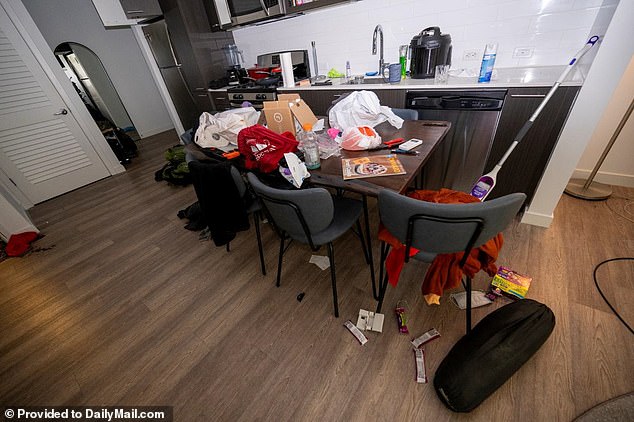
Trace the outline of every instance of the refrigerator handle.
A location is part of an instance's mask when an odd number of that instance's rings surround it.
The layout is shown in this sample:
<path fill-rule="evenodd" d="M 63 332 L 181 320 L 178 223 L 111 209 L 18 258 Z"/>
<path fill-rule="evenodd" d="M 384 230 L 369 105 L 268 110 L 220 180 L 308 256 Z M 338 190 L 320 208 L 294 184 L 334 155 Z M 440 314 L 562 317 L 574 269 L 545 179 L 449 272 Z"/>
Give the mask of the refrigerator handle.
<path fill-rule="evenodd" d="M 182 79 L 184 85 L 187 92 L 189 96 L 196 105 L 196 101 L 190 87 L 189 86 L 181 70 L 181 66 L 180 64 L 176 66 L 181 79 Z"/>
<path fill-rule="evenodd" d="M 169 31 L 167 27 L 165 27 L 165 31 L 167 32 L 167 40 L 169 47 L 174 63 L 175 66 L 180 68 L 182 66 L 177 56 L 172 44 L 171 37 Z"/>

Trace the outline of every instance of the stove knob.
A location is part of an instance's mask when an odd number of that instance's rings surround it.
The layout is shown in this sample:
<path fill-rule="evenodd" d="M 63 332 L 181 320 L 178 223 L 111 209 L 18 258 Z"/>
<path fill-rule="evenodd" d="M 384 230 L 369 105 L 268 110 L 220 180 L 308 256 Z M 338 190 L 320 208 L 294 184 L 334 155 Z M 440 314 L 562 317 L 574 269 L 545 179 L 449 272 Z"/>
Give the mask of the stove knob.
<path fill-rule="evenodd" d="M 256 99 L 261 100 L 265 100 L 266 98 L 266 94 L 257 94 L 256 97 Z"/>
<path fill-rule="evenodd" d="M 233 97 L 233 99 L 240 100 L 244 98 L 243 94 L 234 94 Z"/>

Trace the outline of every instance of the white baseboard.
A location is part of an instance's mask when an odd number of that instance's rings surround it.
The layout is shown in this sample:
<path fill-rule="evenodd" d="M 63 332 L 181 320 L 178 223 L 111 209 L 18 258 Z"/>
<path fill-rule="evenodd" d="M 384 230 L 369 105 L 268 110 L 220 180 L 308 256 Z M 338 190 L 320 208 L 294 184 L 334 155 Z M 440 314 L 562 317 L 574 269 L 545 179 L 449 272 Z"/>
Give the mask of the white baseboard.
<path fill-rule="evenodd" d="M 144 138 L 151 136 L 170 130 L 174 129 L 174 125 L 168 125 L 168 126 L 161 128 L 154 128 L 140 132 L 138 132 L 140 137 L 143 139 Z"/>
<path fill-rule="evenodd" d="M 526 224 L 547 228 L 550 227 L 554 217 L 553 214 L 548 215 L 532 212 L 528 210 L 523 213 L 521 220 L 521 223 Z"/>
<path fill-rule="evenodd" d="M 620 186 L 634 188 L 634 175 L 618 173 L 604 172 L 598 171 L 593 181 L 605 184 L 616 186 Z M 575 169 L 572 178 L 587 180 L 592 170 L 587 170 Z"/>

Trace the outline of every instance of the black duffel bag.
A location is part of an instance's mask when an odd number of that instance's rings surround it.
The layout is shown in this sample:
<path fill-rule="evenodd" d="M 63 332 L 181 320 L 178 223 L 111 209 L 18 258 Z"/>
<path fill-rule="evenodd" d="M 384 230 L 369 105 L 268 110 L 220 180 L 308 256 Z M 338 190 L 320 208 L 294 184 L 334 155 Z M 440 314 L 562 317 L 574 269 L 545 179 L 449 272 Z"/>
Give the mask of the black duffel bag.
<path fill-rule="evenodd" d="M 457 412 L 469 412 L 475 408 L 513 375 L 541 346 L 548 338 L 555 326 L 555 316 L 547 306 L 531 299 L 523 299 L 501 307 L 485 317 L 471 331 L 457 342 L 438 367 L 434 379 L 434 386 L 441 401 L 450 409 Z"/>

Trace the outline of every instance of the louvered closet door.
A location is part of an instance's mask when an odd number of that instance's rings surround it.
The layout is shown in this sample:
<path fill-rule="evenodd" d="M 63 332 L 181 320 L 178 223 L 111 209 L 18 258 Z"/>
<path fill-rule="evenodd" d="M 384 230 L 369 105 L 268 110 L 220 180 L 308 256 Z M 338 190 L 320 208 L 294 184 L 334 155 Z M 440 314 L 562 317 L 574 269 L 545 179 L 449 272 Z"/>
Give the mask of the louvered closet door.
<path fill-rule="evenodd" d="M 108 171 L 58 93 L 1 6 L 0 7 L 0 164 L 3 170 L 20 190 L 35 204 L 108 176 Z"/>

